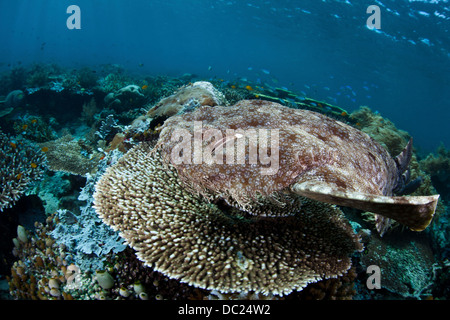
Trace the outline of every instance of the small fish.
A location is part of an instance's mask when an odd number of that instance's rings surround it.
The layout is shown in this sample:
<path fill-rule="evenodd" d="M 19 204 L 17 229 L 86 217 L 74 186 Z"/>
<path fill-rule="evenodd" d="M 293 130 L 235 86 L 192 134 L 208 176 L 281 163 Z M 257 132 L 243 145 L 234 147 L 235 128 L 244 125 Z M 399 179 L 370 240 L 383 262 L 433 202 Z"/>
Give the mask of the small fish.
<path fill-rule="evenodd" d="M 47 147 L 42 147 L 41 150 L 43 152 L 48 152 L 49 150 L 49 148 Z"/>
<path fill-rule="evenodd" d="M 11 146 L 14 150 L 17 146 L 15 143 L 11 142 L 10 143 Z"/>
<path fill-rule="evenodd" d="M 212 66 L 208 66 L 208 71 L 211 71 L 212 70 Z"/>
<path fill-rule="evenodd" d="M 270 71 L 266 69 L 261 69 L 262 72 L 268 75 L 270 74 Z"/>
<path fill-rule="evenodd" d="M 22 127 L 23 130 L 27 130 L 28 126 L 27 124 L 24 124 Z"/>
<path fill-rule="evenodd" d="M 345 116 L 343 117 L 348 116 L 348 113 L 344 111 L 341 113 L 341 116 Z"/>
<path fill-rule="evenodd" d="M 248 84 L 245 88 L 250 91 L 251 91 L 254 89 L 249 85 Z"/>
<path fill-rule="evenodd" d="M 144 90 L 148 89 L 148 85 L 144 85 L 140 88 L 143 90 Z"/>
<path fill-rule="evenodd" d="M 36 124 L 37 123 L 37 119 L 32 119 L 31 122 L 32 124 Z"/>
<path fill-rule="evenodd" d="M 236 89 L 236 86 L 235 85 L 231 85 L 232 90 L 233 89 Z"/>
<path fill-rule="evenodd" d="M 37 164 L 33 162 L 33 164 L 32 162 L 30 166 L 34 169 L 37 168 Z"/>
<path fill-rule="evenodd" d="M 20 174 L 17 174 L 16 179 L 19 180 L 22 178 L 22 173 L 18 173 Z"/>

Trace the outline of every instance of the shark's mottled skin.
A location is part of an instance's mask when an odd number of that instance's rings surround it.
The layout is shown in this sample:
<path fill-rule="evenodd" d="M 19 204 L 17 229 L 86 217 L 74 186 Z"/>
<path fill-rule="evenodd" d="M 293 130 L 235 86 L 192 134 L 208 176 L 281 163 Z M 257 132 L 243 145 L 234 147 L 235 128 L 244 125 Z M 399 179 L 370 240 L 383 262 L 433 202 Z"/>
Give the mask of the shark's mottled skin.
<path fill-rule="evenodd" d="M 271 196 L 288 192 L 297 194 L 320 201 L 351 207 L 379 214 L 395 220 L 414 230 L 420 231 L 427 227 L 434 214 L 439 195 L 407 197 L 393 196 L 393 190 L 400 184 L 402 174 L 409 162 L 411 149 L 411 141 L 404 152 L 395 159 L 378 143 L 365 133 L 344 123 L 315 112 L 288 108 L 276 103 L 259 100 L 244 100 L 230 107 L 201 107 L 193 112 L 169 118 L 163 126 L 157 148 L 161 150 L 166 162 L 174 164 L 182 178 L 194 189 L 202 193 L 215 193 L 239 203 L 243 208 L 259 196 Z M 227 129 L 241 129 L 247 132 L 251 129 L 269 129 L 278 135 L 278 147 L 277 171 L 272 174 L 261 175 L 261 168 L 269 167 L 259 162 L 255 164 L 199 163 L 173 163 L 173 149 L 181 141 L 173 139 L 174 133 L 180 129 L 194 137 L 194 121 L 202 123 L 202 132 L 212 128 L 220 130 L 223 134 L 223 140 L 212 141 L 203 141 L 203 146 L 234 146 L 233 138 L 225 135 Z M 269 145 L 266 151 L 273 155 L 276 150 Z"/>

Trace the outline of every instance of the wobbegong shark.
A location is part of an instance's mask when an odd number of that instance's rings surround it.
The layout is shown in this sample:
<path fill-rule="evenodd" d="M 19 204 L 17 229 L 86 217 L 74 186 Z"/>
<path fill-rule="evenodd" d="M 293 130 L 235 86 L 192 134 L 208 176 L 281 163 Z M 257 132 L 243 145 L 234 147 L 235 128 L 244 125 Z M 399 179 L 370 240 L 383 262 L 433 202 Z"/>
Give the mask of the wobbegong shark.
<path fill-rule="evenodd" d="M 232 106 L 201 107 L 192 112 L 174 116 L 166 120 L 161 129 L 160 137 L 155 149 L 160 150 L 165 162 L 174 165 L 179 175 L 193 191 L 206 195 L 213 193 L 221 197 L 231 205 L 238 205 L 245 210 L 261 196 L 278 198 L 283 194 L 298 195 L 319 201 L 374 213 L 396 221 L 415 231 L 422 231 L 430 224 L 440 195 L 412 196 L 400 196 L 408 182 L 408 169 L 412 151 L 412 138 L 397 157 L 392 157 L 382 145 L 361 130 L 320 113 L 307 110 L 289 108 L 273 102 L 258 100 L 242 100 Z M 262 161 L 250 163 L 248 154 L 245 163 L 227 160 L 225 156 L 247 135 L 245 145 L 249 151 L 251 138 L 249 133 L 255 134 L 267 130 L 272 141 L 262 144 L 262 135 L 253 140 L 260 144 L 259 153 L 255 159 L 271 158 L 271 164 Z M 188 157 L 196 144 L 214 155 L 216 161 L 197 162 Z M 261 169 L 276 163 L 276 170 L 270 174 L 261 174 Z"/>

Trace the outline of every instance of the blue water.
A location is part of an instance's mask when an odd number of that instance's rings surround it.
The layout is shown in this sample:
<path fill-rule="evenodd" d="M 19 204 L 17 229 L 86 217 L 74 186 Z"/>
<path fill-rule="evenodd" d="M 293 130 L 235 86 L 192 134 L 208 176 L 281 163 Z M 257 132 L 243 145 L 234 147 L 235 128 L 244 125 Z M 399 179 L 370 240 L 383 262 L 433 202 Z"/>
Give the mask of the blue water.
<path fill-rule="evenodd" d="M 207 0 L 70 0 L 0 0 L 0 71 L 4 71 L 19 63 L 23 65 L 52 62 L 69 67 L 95 66 L 101 64 L 118 64 L 133 73 L 178 75 L 192 73 L 205 78 L 219 77 L 228 80 L 243 78 L 304 93 L 315 99 L 327 101 L 352 111 L 365 104 L 414 136 L 415 145 L 426 151 L 432 151 L 442 142 L 450 148 L 448 125 L 450 117 L 450 9 L 448 0 L 399 1 L 313 0 L 302 1 L 286 0 L 269 1 Z M 81 29 L 68 30 L 66 24 L 69 14 L 65 12 L 69 5 L 78 5 L 81 10 Z M 370 30 L 366 25 L 368 5 L 377 5 L 380 9 L 381 30 Z"/>

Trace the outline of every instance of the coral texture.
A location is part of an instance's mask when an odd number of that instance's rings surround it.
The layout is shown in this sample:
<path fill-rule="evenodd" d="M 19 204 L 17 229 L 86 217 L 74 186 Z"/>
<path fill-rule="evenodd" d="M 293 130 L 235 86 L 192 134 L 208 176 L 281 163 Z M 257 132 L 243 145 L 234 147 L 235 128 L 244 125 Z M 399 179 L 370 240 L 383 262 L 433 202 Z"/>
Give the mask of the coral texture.
<path fill-rule="evenodd" d="M 376 236 L 372 237 L 364 252 L 361 256 L 362 265 L 366 268 L 370 265 L 376 265 L 380 267 L 381 275 L 381 287 L 403 298 L 420 298 L 428 294 L 433 281 L 433 265 L 434 261 L 433 254 L 426 237 L 420 237 L 415 234 L 408 233 L 400 237 L 392 237 L 388 236 L 381 238 Z"/>
<path fill-rule="evenodd" d="M 7 208 L 11 207 L 23 194 L 27 189 L 31 183 L 39 178 L 43 172 L 46 165 L 46 156 L 35 146 L 25 142 L 18 142 L 10 136 L 0 132 L 0 212 Z"/>
<path fill-rule="evenodd" d="M 384 118 L 378 113 L 372 112 L 370 108 L 364 106 L 357 110 L 351 113 L 350 117 L 356 120 L 361 130 L 378 141 L 381 144 L 385 147 L 392 156 L 396 156 L 401 152 L 408 141 L 411 138 L 407 132 L 399 129 L 389 120 Z"/>
<path fill-rule="evenodd" d="M 136 251 L 138 256 L 145 264 L 170 277 L 201 288 L 218 290 L 222 292 L 242 292 L 253 291 L 257 293 L 285 295 L 294 290 L 300 290 L 309 283 L 337 276 L 346 272 L 351 265 L 349 255 L 361 248 L 361 244 L 340 210 L 333 206 L 304 199 L 294 211 L 284 217 L 268 218 L 255 218 L 242 211 L 227 205 L 219 199 L 211 203 L 201 197 L 188 192 L 172 166 L 167 167 L 157 152 L 153 152 L 148 143 L 141 143 L 121 158 L 116 165 L 109 168 L 97 184 L 94 196 L 94 206 L 103 221 L 119 232 Z"/>
<path fill-rule="evenodd" d="M 76 140 L 72 135 L 66 135 L 58 139 L 42 143 L 39 145 L 44 149 L 45 147 L 49 168 L 53 171 L 61 171 L 76 175 L 84 176 L 88 173 L 92 174 L 96 172 L 98 162 L 102 154 L 96 151 L 81 140 Z"/>

